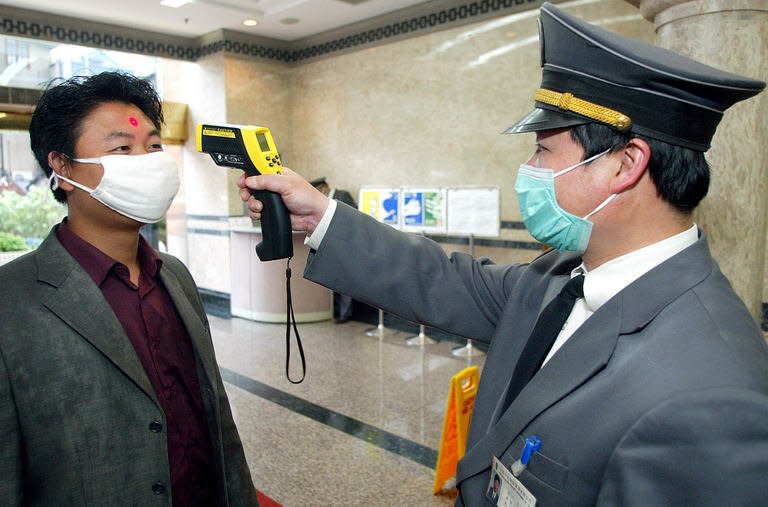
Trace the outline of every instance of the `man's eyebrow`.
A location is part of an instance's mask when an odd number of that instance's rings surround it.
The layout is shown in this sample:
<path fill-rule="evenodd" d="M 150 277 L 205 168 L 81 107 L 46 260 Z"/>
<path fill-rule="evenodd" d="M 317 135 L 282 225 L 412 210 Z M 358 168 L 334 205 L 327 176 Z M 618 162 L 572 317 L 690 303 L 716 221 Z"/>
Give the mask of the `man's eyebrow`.
<path fill-rule="evenodd" d="M 126 138 L 135 139 L 135 134 L 125 131 L 115 131 L 108 134 L 107 139 L 109 140 L 117 138 L 121 139 Z M 149 132 L 147 137 L 160 136 L 160 130 L 154 129 Z"/>

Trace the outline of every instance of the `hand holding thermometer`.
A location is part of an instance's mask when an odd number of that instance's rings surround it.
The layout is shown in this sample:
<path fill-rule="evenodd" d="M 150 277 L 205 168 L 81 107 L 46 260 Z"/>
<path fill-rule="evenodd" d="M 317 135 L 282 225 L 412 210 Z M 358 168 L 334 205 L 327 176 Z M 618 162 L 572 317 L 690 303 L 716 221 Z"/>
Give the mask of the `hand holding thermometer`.
<path fill-rule="evenodd" d="M 264 190 L 251 191 L 252 195 L 262 203 L 261 221 L 263 241 L 256 246 L 256 252 L 261 262 L 288 258 L 288 265 L 286 269 L 286 376 L 290 383 L 298 384 L 302 382 L 306 374 L 306 362 L 293 311 L 290 284 L 291 271 L 290 260 L 293 256 L 293 242 L 290 215 L 280 195 L 274 192 Z M 241 169 L 249 176 L 264 174 L 282 174 L 282 163 L 269 128 L 264 127 L 221 124 L 199 124 L 196 133 L 196 147 L 199 152 L 208 153 L 217 165 Z M 295 333 L 302 366 L 302 377 L 296 381 L 291 378 L 289 373 L 290 359 L 290 336 L 291 324 Z"/>
<path fill-rule="evenodd" d="M 196 135 L 196 145 L 199 152 L 209 153 L 216 165 L 242 169 L 249 176 L 264 174 L 278 174 L 282 172 L 282 163 L 269 128 L 264 127 L 221 124 L 198 124 Z M 292 231 L 289 213 L 280 195 L 273 191 L 251 191 L 255 198 L 263 203 L 261 224 L 262 228 L 263 242 L 256 246 L 257 255 L 261 261 L 267 261 L 293 257 Z"/>

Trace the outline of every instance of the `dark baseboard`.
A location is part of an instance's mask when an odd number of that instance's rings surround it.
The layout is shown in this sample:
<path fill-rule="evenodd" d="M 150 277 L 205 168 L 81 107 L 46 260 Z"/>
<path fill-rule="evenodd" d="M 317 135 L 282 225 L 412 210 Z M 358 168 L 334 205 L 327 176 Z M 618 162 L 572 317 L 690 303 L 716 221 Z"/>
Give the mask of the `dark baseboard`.
<path fill-rule="evenodd" d="M 231 318 L 231 298 L 229 293 L 226 293 L 203 288 L 199 288 L 198 290 L 202 300 L 204 309 L 207 314 L 222 318 Z"/>
<path fill-rule="evenodd" d="M 762 305 L 762 320 L 761 324 L 762 330 L 768 332 L 768 302 L 763 302 Z"/>

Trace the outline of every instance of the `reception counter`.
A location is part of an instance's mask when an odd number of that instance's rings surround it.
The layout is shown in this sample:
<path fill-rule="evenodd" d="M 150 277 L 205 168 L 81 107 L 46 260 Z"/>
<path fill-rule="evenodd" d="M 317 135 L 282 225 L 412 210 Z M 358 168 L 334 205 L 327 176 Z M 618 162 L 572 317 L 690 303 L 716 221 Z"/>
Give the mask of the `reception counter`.
<path fill-rule="evenodd" d="M 260 228 L 244 226 L 232 226 L 230 240 L 231 256 L 231 315 L 257 321 L 265 322 L 284 323 L 286 319 L 286 281 L 285 277 L 286 259 L 264 262 L 260 262 L 254 248 L 263 240 Z M 292 273 L 291 286 L 294 313 L 297 322 L 311 322 L 332 319 L 333 305 L 332 292 L 326 288 L 304 279 L 302 275 L 306 264 L 309 250 L 304 244 L 305 233 L 293 233 L 294 256 L 290 264 Z"/>

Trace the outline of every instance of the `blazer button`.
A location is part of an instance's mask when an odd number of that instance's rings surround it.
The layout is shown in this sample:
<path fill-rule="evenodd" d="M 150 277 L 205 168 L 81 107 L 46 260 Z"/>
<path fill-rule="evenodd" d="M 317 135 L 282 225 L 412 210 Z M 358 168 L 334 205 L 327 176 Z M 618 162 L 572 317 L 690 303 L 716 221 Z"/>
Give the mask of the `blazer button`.
<path fill-rule="evenodd" d="M 156 483 L 152 485 L 152 490 L 154 494 L 159 495 L 164 494 L 166 490 L 166 489 L 165 485 L 161 482 L 156 482 Z"/>
<path fill-rule="evenodd" d="M 159 433 L 162 431 L 163 427 L 162 423 L 156 420 L 150 423 L 149 426 L 150 431 L 155 433 Z"/>

